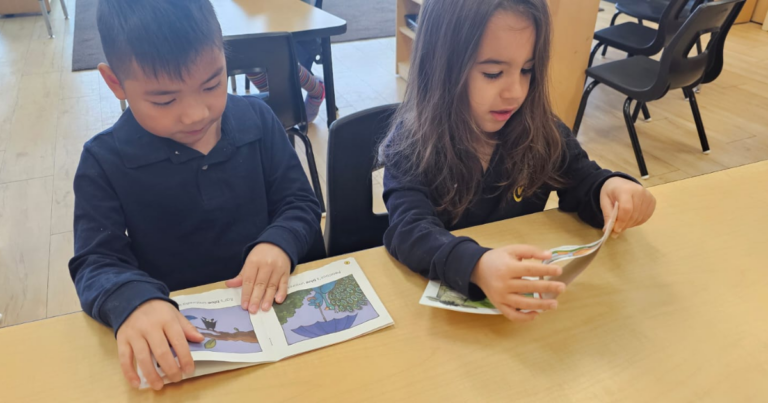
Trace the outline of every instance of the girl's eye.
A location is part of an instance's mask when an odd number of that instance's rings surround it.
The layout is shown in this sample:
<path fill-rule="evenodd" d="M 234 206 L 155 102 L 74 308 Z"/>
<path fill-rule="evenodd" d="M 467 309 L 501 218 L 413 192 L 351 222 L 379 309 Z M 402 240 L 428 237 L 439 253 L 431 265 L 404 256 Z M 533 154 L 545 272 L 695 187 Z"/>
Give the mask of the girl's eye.
<path fill-rule="evenodd" d="M 498 79 L 502 74 L 502 72 L 497 72 L 499 73 L 483 73 L 484 76 L 489 79 L 492 80 Z"/>
<path fill-rule="evenodd" d="M 533 73 L 533 68 L 528 68 L 530 69 L 523 69 L 522 68 L 521 73 L 525 75 L 529 75 Z"/>
<path fill-rule="evenodd" d="M 204 91 L 212 91 L 219 87 L 221 83 L 222 82 L 220 82 L 215 85 L 211 87 L 205 88 Z"/>
<path fill-rule="evenodd" d="M 153 102 L 152 103 L 157 106 L 167 106 L 174 102 L 176 100 L 174 99 L 171 100 L 163 103 Z"/>

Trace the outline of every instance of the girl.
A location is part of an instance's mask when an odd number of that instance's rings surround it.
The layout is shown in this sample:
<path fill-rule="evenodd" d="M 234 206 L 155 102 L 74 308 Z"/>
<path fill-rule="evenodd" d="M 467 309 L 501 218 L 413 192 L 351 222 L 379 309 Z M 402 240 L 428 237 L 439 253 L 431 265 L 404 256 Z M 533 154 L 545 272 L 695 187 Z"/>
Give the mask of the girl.
<path fill-rule="evenodd" d="M 431 279 L 438 279 L 472 299 L 488 298 L 511 321 L 527 321 L 536 318 L 537 312 L 524 313 L 519 310 L 548 310 L 557 308 L 557 300 L 525 298 L 521 293 L 563 293 L 565 285 L 559 282 L 522 280 L 522 276 L 551 276 L 560 274 L 560 268 L 522 261 L 526 259 L 546 260 L 550 254 L 531 246 L 516 245 L 490 250 L 465 237 L 454 237 L 449 231 L 542 211 L 551 191 L 558 191 L 560 210 L 575 212 L 588 224 L 600 228 L 618 200 L 620 209 L 613 236 L 647 221 L 655 209 L 655 198 L 630 176 L 605 170 L 589 159 L 567 127 L 554 116 L 549 101 L 547 78 L 550 47 L 550 18 L 546 0 L 427 0 L 422 8 L 406 94 L 378 154 L 385 164 L 384 199 L 390 215 L 390 225 L 383 242 L 392 255 L 410 268 Z"/>

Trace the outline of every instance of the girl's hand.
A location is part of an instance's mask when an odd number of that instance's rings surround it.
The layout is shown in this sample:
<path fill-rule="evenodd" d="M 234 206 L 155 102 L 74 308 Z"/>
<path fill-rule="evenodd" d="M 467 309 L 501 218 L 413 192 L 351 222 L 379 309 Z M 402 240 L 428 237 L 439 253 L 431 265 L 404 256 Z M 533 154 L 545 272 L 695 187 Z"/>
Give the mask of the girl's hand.
<path fill-rule="evenodd" d="M 646 189 L 642 186 L 634 182 L 618 177 L 614 177 L 607 180 L 603 185 L 601 190 L 600 199 L 601 208 L 606 222 L 607 222 L 617 201 L 619 210 L 613 230 L 612 236 L 616 237 L 625 230 L 645 223 L 652 215 L 655 209 L 656 203 L 655 197 Z"/>
<path fill-rule="evenodd" d="M 524 259 L 533 259 L 544 260 L 551 257 L 551 253 L 529 245 L 511 245 L 486 252 L 477 263 L 472 274 L 471 281 L 479 286 L 485 293 L 488 298 L 501 313 L 510 320 L 523 322 L 533 320 L 539 312 L 533 312 L 523 313 L 518 310 L 547 310 L 556 309 L 557 301 L 553 299 L 536 299 L 520 295 L 526 293 L 548 293 L 561 294 L 565 289 L 565 283 L 540 280 L 526 280 L 521 277 L 559 276 L 563 270 L 558 266 L 522 261 Z"/>

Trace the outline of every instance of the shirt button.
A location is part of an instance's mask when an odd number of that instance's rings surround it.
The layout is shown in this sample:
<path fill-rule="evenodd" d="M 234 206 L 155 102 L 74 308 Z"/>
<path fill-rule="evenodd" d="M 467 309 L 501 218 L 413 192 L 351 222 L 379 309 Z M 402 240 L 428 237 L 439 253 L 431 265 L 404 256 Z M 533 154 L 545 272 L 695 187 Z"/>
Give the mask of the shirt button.
<path fill-rule="evenodd" d="M 208 169 L 208 165 L 204 165 L 202 168 L 202 170 L 207 170 Z"/>

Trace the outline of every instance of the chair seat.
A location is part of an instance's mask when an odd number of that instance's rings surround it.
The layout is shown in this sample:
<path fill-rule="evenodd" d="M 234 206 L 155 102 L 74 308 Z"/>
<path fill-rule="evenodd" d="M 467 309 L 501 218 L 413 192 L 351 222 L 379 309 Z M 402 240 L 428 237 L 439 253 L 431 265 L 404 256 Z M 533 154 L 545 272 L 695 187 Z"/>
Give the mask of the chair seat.
<path fill-rule="evenodd" d="M 656 37 L 657 33 L 655 29 L 631 22 L 627 22 L 599 30 L 594 33 L 594 39 L 609 46 L 634 55 L 638 55 L 653 56 L 643 49 L 646 49 L 652 44 Z"/>
<path fill-rule="evenodd" d="M 661 0 L 624 0 L 616 4 L 616 10 L 624 14 L 637 18 L 657 23 L 659 22 L 663 13 L 669 2 L 669 0 L 665 1 Z"/>
<path fill-rule="evenodd" d="M 606 85 L 637 100 L 648 102 L 655 99 L 647 99 L 651 94 L 647 94 L 647 90 L 651 88 L 659 75 L 660 63 L 657 61 L 644 56 L 636 56 L 630 58 L 606 63 L 589 68 L 586 72 L 587 76 L 593 78 Z"/>

